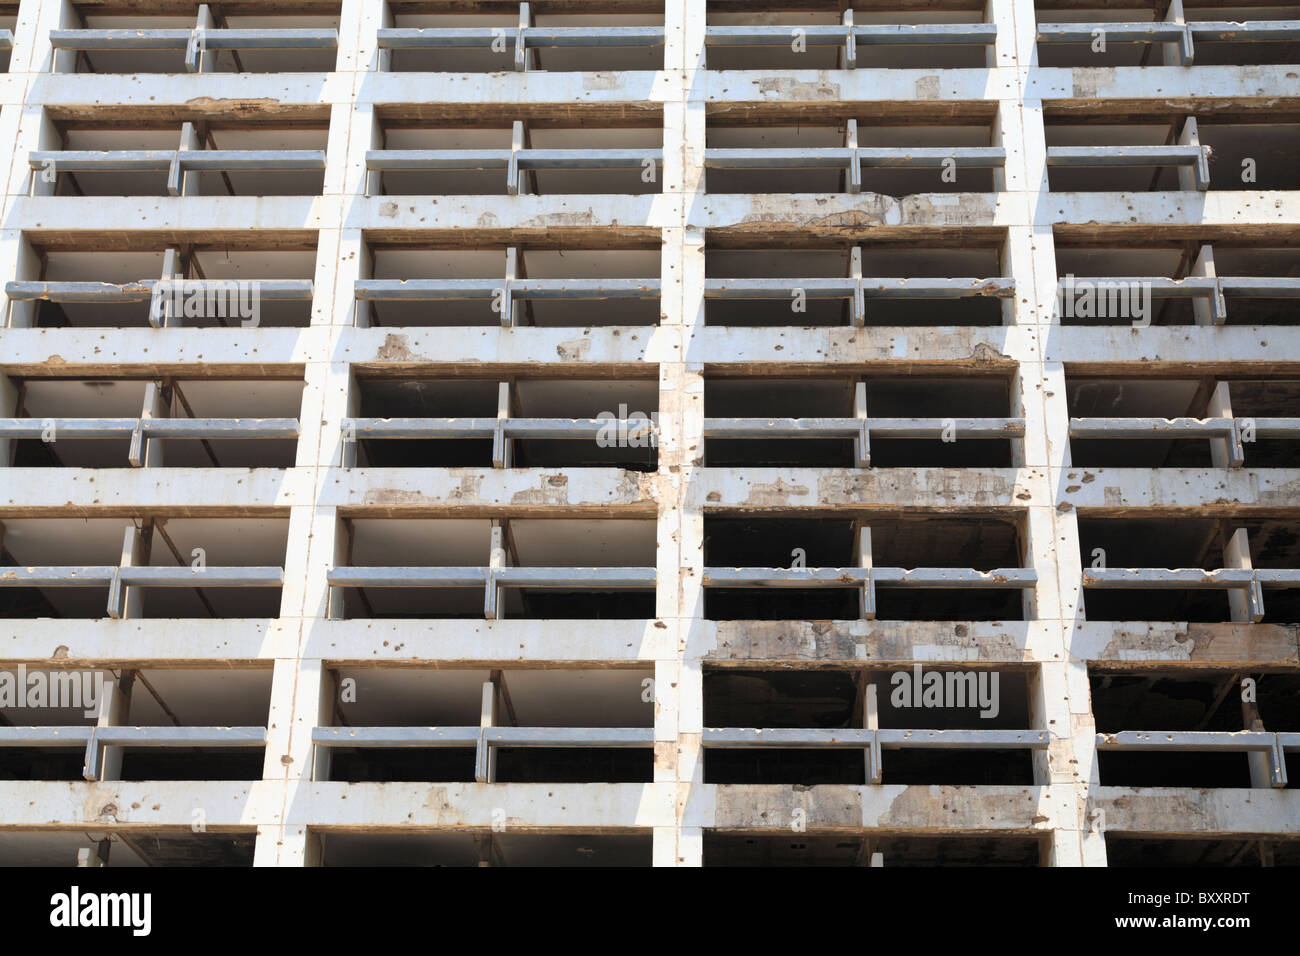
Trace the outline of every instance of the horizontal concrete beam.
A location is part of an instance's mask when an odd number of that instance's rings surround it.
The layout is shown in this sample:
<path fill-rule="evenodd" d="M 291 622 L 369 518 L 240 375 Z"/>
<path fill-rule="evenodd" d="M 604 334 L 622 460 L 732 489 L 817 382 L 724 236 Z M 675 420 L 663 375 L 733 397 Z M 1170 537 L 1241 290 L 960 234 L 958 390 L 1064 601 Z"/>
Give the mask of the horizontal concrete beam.
<path fill-rule="evenodd" d="M 1103 812 L 1106 831 L 1151 838 L 1168 837 L 1197 837 L 1215 839 L 1238 837 L 1259 837 L 1266 834 L 1289 836 L 1300 834 L 1300 792 L 1291 789 L 1247 788 L 1205 788 L 1201 789 L 1094 787 L 1090 791 L 1089 804 L 1093 811 Z"/>

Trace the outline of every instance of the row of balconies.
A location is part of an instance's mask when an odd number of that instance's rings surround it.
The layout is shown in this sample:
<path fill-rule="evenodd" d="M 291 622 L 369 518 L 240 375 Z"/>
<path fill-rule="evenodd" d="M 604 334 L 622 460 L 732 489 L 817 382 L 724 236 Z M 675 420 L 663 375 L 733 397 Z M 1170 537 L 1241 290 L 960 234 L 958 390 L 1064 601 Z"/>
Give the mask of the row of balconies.
<path fill-rule="evenodd" d="M 594 9 L 581 15 L 547 13 L 546 3 L 522 3 L 508 12 L 447 13 L 430 3 L 428 11 L 414 11 L 408 3 L 396 16 L 387 13 L 376 32 L 380 69 L 451 72 L 662 70 L 665 30 L 662 15 L 619 13 Z M 244 15 L 218 19 L 209 5 L 196 5 L 196 17 L 102 16 L 93 4 L 69 5 L 70 19 L 88 26 L 51 30 L 55 69 L 61 72 L 324 72 L 335 68 L 339 18 L 316 10 L 272 16 Z M 711 11 L 703 34 L 708 66 L 714 69 L 982 68 L 992 62 L 998 26 L 969 11 L 947 13 L 948 23 L 911 11 L 842 11 L 837 5 L 825 11 L 748 12 Z M 1163 17 L 1117 20 L 1104 13 L 1066 23 L 1052 18 L 1060 11 L 1044 11 L 1037 26 L 1038 55 L 1045 66 L 1171 65 L 1294 62 L 1300 20 L 1273 17 L 1223 21 L 1212 8 L 1186 15 L 1181 0 L 1175 0 Z M 2 31 L 0 49 L 12 48 L 12 32 Z"/>

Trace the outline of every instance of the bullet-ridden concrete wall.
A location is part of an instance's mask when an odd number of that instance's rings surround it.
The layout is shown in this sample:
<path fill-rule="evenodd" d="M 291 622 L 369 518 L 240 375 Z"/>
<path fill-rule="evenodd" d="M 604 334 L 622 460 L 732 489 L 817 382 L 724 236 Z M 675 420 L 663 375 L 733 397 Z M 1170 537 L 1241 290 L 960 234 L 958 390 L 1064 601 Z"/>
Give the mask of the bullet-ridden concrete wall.
<path fill-rule="evenodd" d="M 1300 79 L 1294 66 L 1182 63 L 1176 35 L 1149 59 L 1102 66 L 1046 65 L 1037 23 L 1073 21 L 1072 4 L 1015 0 L 927 5 L 916 21 L 991 24 L 983 66 L 931 67 L 937 43 L 906 46 L 906 61 L 875 66 L 866 39 L 832 68 L 709 69 L 715 14 L 746 12 L 689 0 L 602 7 L 662 18 L 661 68 L 578 72 L 511 63 L 494 72 L 398 72 L 380 31 L 402 26 L 380 0 L 227 5 L 225 16 L 275 15 L 265 26 L 335 29 L 334 68 L 315 72 L 212 71 L 203 57 L 170 73 L 89 72 L 58 33 L 156 12 L 203 20 L 195 5 L 24 0 L 11 10 L 12 48 L 0 86 L 0 140 L 12 155 L 0 224 L 0 275 L 7 284 L 53 282 L 47 263 L 77 252 L 90 280 L 129 283 L 154 275 L 96 276 L 93 255 L 219 247 L 314 256 L 308 291 L 301 323 L 269 326 L 171 321 L 112 328 L 40 323 L 42 295 L 11 291 L 0 338 L 0 415 L 24 419 L 23 390 L 42 379 L 154 381 L 153 404 L 130 418 L 182 417 L 160 389 L 196 381 L 300 383 L 292 458 L 275 467 L 171 466 L 146 426 L 127 423 L 121 440 L 141 443 L 135 468 L 31 467 L 8 453 L 17 431 L 0 440 L 0 526 L 27 529 L 35 519 L 116 520 L 127 537 L 120 564 L 64 551 L 63 565 L 109 565 L 110 614 L 11 617 L 0 623 L 0 667 L 105 670 L 126 700 L 142 697 L 137 671 L 259 669 L 269 688 L 261 775 L 251 780 L 119 780 L 121 742 L 106 745 L 96 780 L 0 780 L 0 830 L 135 837 L 165 830 L 255 834 L 255 865 L 304 866 L 328 862 L 331 834 L 462 833 L 481 841 L 483 862 L 510 862 L 506 836 L 629 835 L 643 840 L 654 866 L 702 866 L 714 838 L 832 837 L 858 845 L 857 863 L 889 865 L 898 840 L 1025 840 L 1045 866 L 1107 865 L 1107 834 L 1285 843 L 1300 836 L 1296 795 L 1252 768 L 1252 787 L 1104 786 L 1099 753 L 1126 741 L 1097 734 L 1090 674 L 1184 674 L 1222 680 L 1299 669 L 1296 625 L 1250 613 L 1251 588 L 1286 585 L 1254 577 L 1249 547 L 1224 548 L 1224 565 L 1247 575 L 1201 586 L 1231 591 L 1233 613 L 1219 621 L 1089 620 L 1083 594 L 1111 569 L 1145 568 L 1111 547 L 1101 564 L 1082 548 L 1080 523 L 1092 518 L 1211 518 L 1231 530 L 1255 519 L 1300 520 L 1300 467 L 1256 467 L 1231 457 L 1232 431 L 1204 437 L 1227 457 L 1196 467 L 1079 467 L 1071 456 L 1070 379 L 1300 379 L 1300 333 L 1295 325 L 1216 323 L 1209 298 L 1189 324 L 1062 322 L 1057 247 L 1140 249 L 1157 243 L 1293 249 L 1300 234 L 1300 191 L 1238 183 L 1238 170 L 1215 165 L 1202 189 L 1195 122 L 1265 125 L 1300 117 Z M 482 733 L 475 779 L 444 783 L 335 781 L 313 732 L 336 724 L 339 676 L 424 668 L 495 672 L 622 669 L 647 675 L 653 773 L 643 782 L 499 783 Z M 1033 777 L 1021 785 L 890 783 L 891 734 L 858 743 L 869 764 L 860 784 L 709 783 L 707 756 L 726 742 L 705 727 L 707 675 L 733 670 L 904 673 L 916 666 L 1020 675 Z M 352 564 L 352 525 L 377 520 L 526 520 L 653 521 L 653 618 L 568 620 L 494 615 L 428 619 L 348 616 L 331 574 Z M 808 517 L 851 521 L 859 568 L 888 588 L 879 529 L 888 521 L 1005 522 L 1025 574 L 1016 620 L 734 620 L 710 620 L 707 542 L 714 519 L 793 520 Z M 364 382 L 420 377 L 514 382 L 517 377 L 655 382 L 656 457 L 651 471 L 615 467 L 397 467 L 367 464 L 347 421 L 363 417 Z M 1002 465 L 712 466 L 706 456 L 707 382 L 822 377 L 861 381 L 993 379 L 1005 385 L 1008 457 Z M 653 325 L 532 326 L 508 320 L 458 328 L 377 324 L 355 287 L 373 276 L 376 249 L 657 249 L 658 321 Z M 536 194 L 523 167 L 507 169 L 518 194 L 411 195 L 380 192 L 368 152 L 400 149 L 402 124 L 509 131 L 590 127 L 654 130 L 645 164 L 660 185 L 637 192 Z M 782 193 L 709 192 L 726 161 L 714 152 L 714 130 L 825 125 L 841 136 L 852 117 L 863 148 L 872 125 L 975 128 L 978 149 L 1002 150 L 993 170 L 935 159 L 932 191 L 853 191 L 854 168 L 830 191 L 793 187 Z M 169 563 L 154 528 L 189 519 L 279 521 L 282 559 L 223 561 L 270 569 L 279 610 L 250 619 L 235 611 L 170 619 L 141 612 L 142 582 L 121 569 Z M 841 326 L 711 324 L 714 250 L 848 250 L 863 248 Z M 947 251 L 985 247 L 999 264 L 1001 324 L 873 324 L 878 247 Z M 186 152 L 226 148 L 203 139 L 206 125 L 297 131 L 295 143 L 324 153 L 314 194 L 227 194 L 214 173 L 186 172 Z M 1052 130 L 1070 122 L 1097 129 L 1148 124 L 1170 130 L 1146 171 L 1177 165 L 1158 189 L 1052 190 L 1062 147 L 1108 145 L 1104 133 L 1065 142 Z M 79 129 L 144 131 L 94 148 L 157 150 L 175 195 L 77 195 L 53 153 L 77 149 Z M 1243 724 L 1281 762 L 1295 727 Z M 508 726 L 500 681 L 489 677 L 482 727 Z M 494 536 L 485 579 L 514 563 L 506 536 Z M 1167 13 L 1137 2 L 1107 16 L 1161 22 Z M 26 532 L 8 537 L 3 564 L 26 567 Z M 919 4 L 867 4 L 856 24 L 888 8 L 900 23 Z M 1173 280 L 1216 275 L 1196 253 Z M 111 728 L 127 718 L 111 707 L 85 724 Z M 851 728 L 880 730 L 859 699 Z M 1195 419 L 1233 415 L 1203 398 Z M 1286 179 L 1261 156 L 1261 184 Z M 930 562 L 980 573 L 976 560 Z"/>

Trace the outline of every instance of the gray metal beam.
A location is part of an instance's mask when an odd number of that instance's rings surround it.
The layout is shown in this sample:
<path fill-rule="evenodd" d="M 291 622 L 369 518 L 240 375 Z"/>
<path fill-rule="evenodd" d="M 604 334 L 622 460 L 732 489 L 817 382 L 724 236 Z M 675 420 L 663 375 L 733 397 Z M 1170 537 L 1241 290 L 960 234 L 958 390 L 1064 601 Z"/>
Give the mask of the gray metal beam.
<path fill-rule="evenodd" d="M 233 419 L 211 418 L 187 419 L 127 419 L 123 418 L 103 419 L 21 418 L 17 419 L 0 419 L 0 438 L 39 439 L 52 429 L 56 438 L 107 439 L 130 437 L 137 429 L 149 438 L 199 439 L 207 438 L 276 439 L 296 439 L 299 435 L 299 422 L 295 419 Z"/>
<path fill-rule="evenodd" d="M 318 727 L 312 730 L 312 743 L 321 746 L 335 748 L 472 748 L 477 745 L 480 735 L 480 728 L 476 726 L 454 727 Z"/>
<path fill-rule="evenodd" d="M 525 48 L 654 47 L 663 45 L 664 29 L 659 26 L 602 27 L 527 27 L 520 29 L 482 28 L 382 28 L 378 30 L 378 46 L 383 49 L 478 48 L 503 43 L 510 49 L 514 48 L 518 35 L 523 34 Z"/>
<path fill-rule="evenodd" d="M 527 727 L 497 726 L 483 729 L 483 737 L 489 745 L 500 747 L 523 748 L 559 748 L 580 747 L 603 748 L 652 748 L 654 744 L 654 727 L 624 727 L 602 728 L 572 727 Z"/>
<path fill-rule="evenodd" d="M 1093 569 L 1084 567 L 1083 572 L 1083 583 L 1085 587 L 1095 587 L 1121 589 L 1197 589 L 1208 590 L 1249 587 L 1255 580 L 1255 572 L 1249 569 L 1222 568 L 1213 570 L 1195 569 L 1125 568 Z"/>
<path fill-rule="evenodd" d="M 15 301 L 99 302 L 129 302 L 150 300 L 155 290 L 163 282 L 154 279 L 121 283 L 82 281 L 12 281 L 6 284 L 5 291 L 8 298 Z M 310 301 L 314 293 L 313 280 L 210 280 L 186 279 L 172 282 L 172 286 L 186 293 L 199 293 L 208 289 L 219 290 L 230 288 L 243 281 L 255 283 L 256 294 L 262 301 Z"/>
<path fill-rule="evenodd" d="M 983 572 L 974 569 L 954 568 L 925 568 L 915 569 L 893 568 L 772 568 L 752 567 L 732 568 L 706 567 L 703 572 L 703 584 L 707 587 L 853 587 L 869 584 L 894 587 L 941 588 L 1003 588 L 1028 589 L 1036 586 L 1037 576 L 1035 569 L 1017 568 L 1004 568 Z"/>
<path fill-rule="evenodd" d="M 16 726 L 0 725 L 0 747 L 46 747 L 73 746 L 84 747 L 91 738 L 94 731 L 94 726 Z"/>
<path fill-rule="evenodd" d="M 58 29 L 49 31 L 51 44 L 55 49 L 82 51 L 109 50 L 186 50 L 195 31 L 191 29 L 127 29 Z M 337 32 L 332 29 L 205 29 L 200 32 L 208 49 L 330 49 L 337 47 Z"/>
<path fill-rule="evenodd" d="M 918 147 L 868 148 L 826 147 L 822 148 L 709 148 L 705 150 L 704 164 L 706 168 L 725 169 L 766 169 L 841 168 L 856 160 L 862 166 L 889 168 L 943 168 L 947 161 L 954 160 L 964 167 L 987 168 L 1000 168 L 1005 165 L 1006 153 L 1001 147 L 947 147 L 925 148 Z"/>
<path fill-rule="evenodd" d="M 497 418 L 443 418 L 343 419 L 343 431 L 363 438 L 386 439 L 413 439 L 492 438 L 499 430 L 506 438 L 595 439 L 610 429 L 621 428 L 624 433 L 652 427 L 646 419 L 615 419 L 611 417 L 591 419 Z"/>
<path fill-rule="evenodd" d="M 864 426 L 871 436 L 901 438 L 940 438 L 947 432 L 954 432 L 962 438 L 989 439 L 1023 437 L 1025 429 L 1024 419 L 1006 418 L 954 418 L 948 419 L 858 418 L 705 418 L 703 428 L 705 438 L 855 438 Z"/>
<path fill-rule="evenodd" d="M 858 44 L 884 45 L 949 44 L 986 46 L 996 41 L 997 26 L 990 23 L 965 24 L 797 25 L 707 26 L 705 30 L 705 46 L 789 46 L 796 30 L 800 31 L 807 46 L 838 46 L 844 44 L 850 33 Z"/>
<path fill-rule="evenodd" d="M 0 568 L 0 587 L 107 587 L 111 585 L 114 575 L 119 569 L 115 566 L 17 566 Z"/>
<path fill-rule="evenodd" d="M 1175 419 L 1146 418 L 1070 418 L 1069 433 L 1071 438 L 1122 438 L 1126 439 L 1179 437 L 1188 438 L 1218 438 L 1232 436 L 1234 428 L 1233 419 L 1210 419 L 1179 418 Z"/>

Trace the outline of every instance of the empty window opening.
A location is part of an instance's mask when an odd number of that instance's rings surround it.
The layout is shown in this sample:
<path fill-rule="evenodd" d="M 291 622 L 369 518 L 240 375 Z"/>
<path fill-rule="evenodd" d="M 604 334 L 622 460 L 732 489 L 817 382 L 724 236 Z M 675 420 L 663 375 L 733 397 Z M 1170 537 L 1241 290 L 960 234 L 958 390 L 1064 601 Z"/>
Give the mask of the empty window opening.
<path fill-rule="evenodd" d="M 457 433 L 458 424 L 429 422 L 408 428 L 427 427 L 452 436 L 433 438 L 383 438 L 383 422 L 357 428 L 359 466 L 400 467 L 493 467 L 496 453 L 502 467 L 529 468 L 582 467 L 618 467 L 646 473 L 657 467 L 657 439 L 653 426 L 657 414 L 658 382 L 647 379 L 540 380 L 519 378 L 512 380 L 359 380 L 361 418 L 366 419 L 457 419 L 465 428 Z M 493 423 L 504 412 L 506 423 L 500 444 L 494 441 Z M 529 437 L 544 428 L 571 432 L 570 437 Z"/>
<path fill-rule="evenodd" d="M 1258 436 L 1256 419 L 1296 417 L 1300 412 L 1300 383 L 1292 381 L 1230 381 L 1215 377 L 1204 379 L 1096 379 L 1067 376 L 1067 383 L 1071 431 L 1071 461 L 1076 467 L 1205 468 L 1215 465 L 1214 450 L 1216 441 L 1222 445 L 1221 460 L 1226 463 L 1231 453 L 1224 438 L 1188 437 L 1188 430 L 1151 436 L 1137 430 L 1144 420 L 1234 418 L 1242 423 L 1241 450 L 1246 467 L 1296 467 L 1300 462 L 1300 445 L 1292 438 Z M 1093 428 L 1111 432 L 1109 436 L 1085 437 Z M 1225 394 L 1231 406 L 1227 409 L 1221 404 Z M 1133 437 L 1123 437 L 1129 428 Z"/>
<path fill-rule="evenodd" d="M 1238 733 L 1244 730 L 1286 734 L 1300 729 L 1300 677 L 1293 673 L 1227 672 L 1199 672 L 1193 675 L 1155 672 L 1146 674 L 1114 673 L 1094 669 L 1090 676 L 1093 710 L 1099 735 L 1147 732 L 1159 743 L 1171 734 Z M 1267 754 L 1248 754 L 1246 750 L 1172 749 L 1171 743 L 1151 750 L 1131 742 L 1132 750 L 1099 746 L 1099 772 L 1102 785 L 1137 787 L 1245 787 L 1269 785 Z M 1252 772 L 1252 761 L 1264 763 Z"/>
<path fill-rule="evenodd" d="M 7 667 L 0 671 L 0 723 L 36 728 L 35 737 L 45 728 L 64 728 L 59 736 L 18 747 L 0 746 L 0 779 L 23 780 L 161 780 L 261 780 L 265 736 L 255 732 L 268 722 L 272 674 L 268 668 L 232 667 L 219 670 L 175 668 L 115 669 L 59 669 Z M 160 738 L 150 743 L 101 744 L 97 765 L 87 766 L 87 739 L 68 733 L 68 728 L 94 729 L 110 693 L 121 712 L 109 711 L 109 724 L 94 731 L 108 741 L 117 726 L 137 734 L 157 729 Z M 239 746 L 221 747 L 220 736 L 232 728 L 250 728 Z M 201 736 L 210 728 L 214 733 L 192 745 L 165 735 L 179 729 Z"/>
<path fill-rule="evenodd" d="M 1038 866 L 1041 858 L 1041 842 L 1038 838 L 1003 836 L 934 837 L 821 833 L 780 834 L 740 833 L 705 829 L 702 858 L 705 866 L 771 866 L 908 867 L 959 866 L 976 867 L 999 866 Z"/>
<path fill-rule="evenodd" d="M 1063 236 L 1057 243 L 1058 288 L 1057 305 L 1061 325 L 1277 325 L 1293 325 L 1300 321 L 1294 287 L 1300 274 L 1300 252 L 1283 247 L 1231 244 L 1207 240 L 1178 243 L 1152 241 L 1141 246 L 1080 245 Z"/>
<path fill-rule="evenodd" d="M 278 124 L 213 121 L 202 123 L 154 121 L 148 124 L 126 120 L 110 125 L 97 121 L 63 121 L 55 124 L 56 137 L 31 159 L 33 193 L 40 195 L 87 196 L 315 196 L 323 193 L 325 154 L 328 138 L 328 116 Z"/>
<path fill-rule="evenodd" d="M 887 42 L 887 38 L 860 34 L 856 40 L 856 57 L 852 64 L 845 59 L 844 42 L 823 42 L 811 28 L 843 25 L 841 7 L 834 4 L 775 3 L 739 10 L 728 4 L 709 4 L 706 26 L 720 29 L 706 33 L 708 68 L 714 70 L 830 70 L 850 68 L 968 69 L 985 67 L 992 40 L 992 33 L 955 33 L 945 40 L 938 36 L 925 44 Z M 902 24 L 963 26 L 983 23 L 981 11 L 952 9 L 925 10 L 903 9 L 901 3 L 894 9 L 863 9 L 867 4 L 857 4 L 851 20 L 855 26 L 874 27 Z M 737 35 L 721 28 L 766 27 L 762 34 Z"/>
<path fill-rule="evenodd" d="M 259 434 L 292 434 L 298 419 L 303 385 L 301 381 L 249 380 L 168 380 L 151 393 L 150 382 L 124 379 L 19 379 L 17 406 L 8 412 L 42 430 L 42 437 L 13 439 L 10 448 L 10 465 L 17 467 L 121 468 L 139 466 L 183 468 L 190 467 L 288 468 L 294 464 L 297 441 L 294 437 L 259 438 Z M 130 419 L 140 420 L 146 412 L 154 419 L 185 421 L 196 419 L 213 420 L 203 438 L 146 437 L 135 453 L 143 455 L 133 463 Z M 228 425 L 245 429 L 243 436 L 219 437 Z M 104 437 L 93 437 L 97 421 L 105 426 Z M 154 398 L 146 409 L 146 392 Z M 244 423 L 220 420 L 247 419 Z M 59 432 L 71 430 L 72 438 Z"/>
<path fill-rule="evenodd" d="M 1222 839 L 1152 838 L 1106 833 L 1106 854 L 1108 867 L 1292 867 L 1300 866 L 1300 841 L 1268 835 L 1256 837 L 1230 837 Z"/>
<path fill-rule="evenodd" d="M 639 113 L 633 121 L 642 125 L 609 125 L 597 115 L 589 121 L 561 126 L 552 121 L 483 118 L 457 126 L 413 125 L 418 121 L 386 123 L 367 157 L 370 195 L 411 196 L 434 195 L 540 195 L 587 194 L 648 195 L 662 192 L 662 118 Z"/>
<path fill-rule="evenodd" d="M 304 327 L 310 324 L 314 288 L 315 242 L 300 249 L 252 249 L 191 245 L 144 251 L 44 248 L 35 243 L 18 280 L 7 286 L 9 327 L 70 328 L 259 328 Z"/>
<path fill-rule="evenodd" d="M 0 867 L 76 867 L 81 853 L 102 861 L 102 865 L 110 868 L 159 867 L 252 867 L 256 834 L 255 830 L 233 831 L 210 827 L 203 832 L 191 832 L 189 828 L 148 830 L 134 828 L 126 832 L 76 830 L 6 831 L 0 834 Z"/>
<path fill-rule="evenodd" d="M 860 523 L 870 528 L 874 568 L 961 568 L 984 572 L 999 568 L 1022 568 L 1020 530 L 1013 518 L 918 516 L 904 519 L 864 517 Z M 756 568 L 789 569 L 801 562 L 807 568 L 858 568 L 853 518 L 747 518 L 718 516 L 705 518 L 705 565 L 710 568 Z M 710 620 L 857 620 L 862 613 L 861 588 L 850 582 L 840 584 L 727 587 L 724 582 L 705 589 L 705 617 Z M 1023 620 L 1022 592 L 997 586 L 915 588 L 874 581 L 877 620 Z"/>
<path fill-rule="evenodd" d="M 843 327 L 857 324 L 854 301 L 856 281 L 853 247 L 747 249 L 715 246 L 706 250 L 706 325 L 749 327 Z M 902 326 L 1002 326 L 1014 284 L 1003 278 L 1000 251 L 993 240 L 973 240 L 964 247 L 861 245 L 862 325 L 873 327 Z M 942 280 L 923 293 L 917 290 L 926 280 Z M 839 288 L 827 291 L 825 280 L 843 280 Z"/>
<path fill-rule="evenodd" d="M 1285 116 L 1270 117 L 1268 123 L 1237 122 L 1205 113 L 1196 116 L 1180 115 L 1174 119 L 1134 117 L 1090 117 L 1086 124 L 1070 114 L 1048 113 L 1045 118 L 1050 189 L 1057 192 L 1119 191 L 1136 192 L 1179 190 L 1292 190 L 1300 183 L 1300 177 L 1289 160 L 1300 145 L 1300 125 Z"/>
<path fill-rule="evenodd" d="M 920 418 L 950 420 L 955 424 L 950 439 L 890 437 L 889 431 L 870 434 L 870 460 L 872 467 L 1005 467 L 1011 464 L 1011 439 L 961 439 L 955 427 L 956 418 L 1008 418 L 1009 407 L 1008 384 L 1005 379 L 906 379 L 866 381 L 867 420 Z M 856 379 L 738 379 L 709 376 L 705 383 L 705 414 L 707 419 L 805 419 L 809 425 L 819 419 L 852 419 L 855 415 Z M 705 436 L 705 460 L 711 467 L 780 466 L 855 467 L 854 438 L 836 437 L 718 438 Z"/>
<path fill-rule="evenodd" d="M 992 193 L 1003 163 L 990 153 L 992 138 L 991 122 L 974 116 L 967 125 L 901 126 L 872 125 L 870 119 L 821 120 L 805 125 L 724 125 L 719 117 L 711 117 L 707 131 L 705 160 L 709 193 L 877 193 L 896 197 L 925 193 Z M 847 147 L 857 141 L 860 182 L 850 177 L 850 165 L 853 161 Z M 728 117 L 727 122 L 757 124 L 759 116 Z M 888 151 L 884 156 L 875 155 L 877 150 Z"/>
<path fill-rule="evenodd" d="M 660 314 L 660 248 L 656 246 L 619 248 L 619 242 L 602 249 L 575 247 L 481 247 L 473 249 L 428 249 L 370 243 L 371 274 L 357 288 L 357 320 L 359 325 L 412 327 L 505 326 L 588 328 L 657 325 Z"/>
<path fill-rule="evenodd" d="M 1195 569 L 1210 570 L 1240 567 L 1235 561 L 1228 561 L 1236 533 L 1242 530 L 1251 566 L 1265 578 L 1262 582 L 1262 623 L 1289 624 L 1300 621 L 1300 590 L 1267 580 L 1267 571 L 1300 568 L 1296 519 L 1290 517 L 1250 518 L 1116 518 L 1079 515 L 1079 530 L 1085 577 L 1092 575 L 1094 580 L 1084 588 L 1087 619 L 1097 621 L 1133 620 L 1217 623 L 1249 619 L 1255 602 L 1243 603 L 1234 618 L 1232 593 L 1239 590 L 1246 602 L 1245 589 L 1195 581 L 1185 587 L 1177 580 L 1161 584 L 1154 576 L 1149 586 L 1105 586 L 1105 572 L 1120 569 L 1149 569 L 1149 573 L 1162 577 L 1165 569 Z"/>
<path fill-rule="evenodd" d="M 526 31 L 523 51 L 516 51 L 516 36 L 522 24 L 519 6 L 498 5 L 498 10 L 472 13 L 439 11 L 437 4 L 402 4 L 393 17 L 393 29 L 380 33 L 380 45 L 389 51 L 389 70 L 408 72 L 497 73 L 523 68 L 549 72 L 654 71 L 663 70 L 663 12 L 619 10 L 623 4 L 585 5 L 581 13 L 566 11 L 552 12 L 545 0 L 530 4 L 532 33 Z M 438 34 L 439 30 L 485 30 L 480 42 L 470 46 Z M 547 30 L 573 31 L 579 29 L 591 34 L 581 43 L 546 35 Z"/>
<path fill-rule="evenodd" d="M 446 618 L 483 619 L 490 609 L 494 617 L 534 619 L 646 619 L 654 617 L 655 521 L 640 519 L 507 519 L 498 523 L 501 566 L 490 577 L 494 532 L 491 519 L 357 518 L 345 519 L 346 553 L 330 576 L 342 598 L 340 613 L 347 618 Z M 526 573 L 527 579 L 510 576 L 511 569 Z"/>
<path fill-rule="evenodd" d="M 338 745 L 317 746 L 331 780 L 353 782 L 467 782 L 540 783 L 649 782 L 653 777 L 653 748 L 650 734 L 634 746 L 602 746 L 600 731 L 611 728 L 653 728 L 651 672 L 638 669 L 563 669 L 490 671 L 461 669 L 372 669 L 339 667 L 333 675 L 340 692 L 330 714 L 323 715 L 329 726 L 340 727 Z M 347 736 L 361 728 L 389 728 L 395 735 L 404 727 L 416 732 L 429 727 L 442 728 L 445 735 L 461 735 L 454 745 L 412 740 L 401 746 L 348 746 Z M 476 746 L 486 687 L 494 687 L 492 726 L 502 728 L 503 738 L 489 741 L 488 764 L 476 763 Z M 510 728 L 527 728 L 527 734 L 546 736 L 545 746 L 511 745 Z"/>
<path fill-rule="evenodd" d="M 944 674 L 947 669 L 923 668 L 937 673 L 954 695 L 931 697 L 929 707 L 914 682 L 927 678 L 914 667 L 902 666 L 863 671 L 831 670 L 760 671 L 717 669 L 706 672 L 704 683 L 704 721 L 707 728 L 863 729 L 868 725 L 869 695 L 874 698 L 879 729 L 1025 731 L 1029 726 L 1025 671 Z M 864 784 L 868 762 L 865 748 L 828 746 L 814 741 L 800 747 L 709 746 L 706 735 L 705 782 L 724 784 Z M 1033 783 L 1032 755 L 1029 749 L 914 748 L 883 739 L 880 778 L 886 784 L 962 785 L 1017 785 Z"/>
<path fill-rule="evenodd" d="M 652 833 L 644 832 L 586 834 L 561 831 L 550 833 L 528 833 L 452 830 L 419 832 L 405 828 L 400 833 L 379 831 L 357 832 L 318 830 L 322 847 L 322 865 L 346 867 L 475 867 L 479 866 L 560 867 L 649 867 L 652 863 Z"/>
<path fill-rule="evenodd" d="M 289 521 L 287 517 L 182 518 L 145 515 L 137 518 L 4 518 L 0 559 L 7 568 L 32 569 L 38 579 L 29 586 L 22 570 L 4 578 L 8 583 L 0 588 L 0 618 L 102 618 L 116 616 L 152 618 L 271 618 L 278 617 Z M 114 574 L 120 574 L 123 586 L 116 590 L 111 587 Z"/>
<path fill-rule="evenodd" d="M 109 74 L 252 73 L 278 73 L 327 72 L 335 70 L 338 42 L 339 4 L 311 2 L 297 11 L 281 8 L 276 15 L 246 14 L 223 16 L 220 4 L 209 5 L 211 21 L 200 21 L 197 1 L 190 13 L 183 15 L 100 13 L 98 4 L 74 4 L 78 18 L 60 33 L 56 45 L 55 69 L 60 72 Z M 269 31 L 255 42 L 233 40 L 224 33 L 227 29 Z M 201 56 L 196 57 L 191 38 L 201 24 L 206 34 Z M 123 31 L 115 42 L 99 36 L 97 31 Z"/>
<path fill-rule="evenodd" d="M 1039 26 L 1038 63 L 1044 67 L 1079 67 L 1102 68 L 1149 66 L 1294 64 L 1300 54 L 1300 36 L 1293 33 L 1277 35 L 1277 28 L 1300 18 L 1300 8 L 1292 4 L 1262 3 L 1245 10 L 1205 4 L 1184 4 L 1184 19 L 1191 28 L 1191 47 L 1180 41 L 1176 31 L 1150 42 L 1140 33 L 1143 26 L 1162 23 L 1168 4 L 1157 4 L 1157 9 L 1104 8 L 1102 4 L 1076 9 L 1057 3 L 1039 3 L 1037 16 Z M 1052 26 L 1068 24 L 1120 24 L 1132 28 L 1132 32 L 1111 29 L 1097 34 L 1093 29 L 1065 32 Z M 1242 29 L 1242 21 L 1248 21 L 1253 29 Z M 1264 36 L 1271 26 L 1274 36 Z"/>

